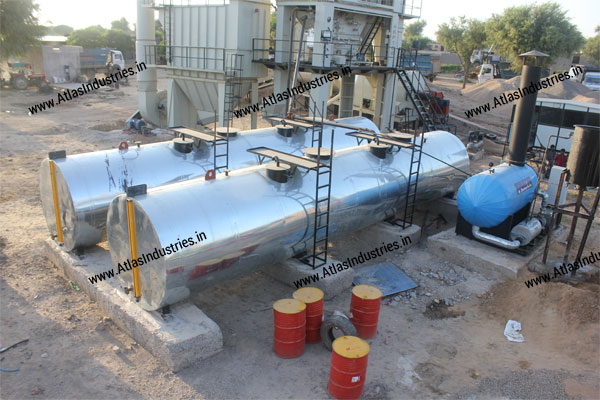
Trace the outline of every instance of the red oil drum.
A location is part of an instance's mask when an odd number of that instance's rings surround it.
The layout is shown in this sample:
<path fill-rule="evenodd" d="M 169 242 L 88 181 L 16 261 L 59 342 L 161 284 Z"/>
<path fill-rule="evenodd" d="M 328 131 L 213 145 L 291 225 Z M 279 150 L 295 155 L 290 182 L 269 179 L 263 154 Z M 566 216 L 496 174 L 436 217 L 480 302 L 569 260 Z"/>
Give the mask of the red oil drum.
<path fill-rule="evenodd" d="M 336 399 L 357 399 L 361 396 L 365 382 L 368 361 L 369 345 L 366 341 L 354 336 L 341 336 L 334 341 L 332 347 L 333 349 L 332 354 L 330 375 L 328 389 L 331 396 Z"/>
<path fill-rule="evenodd" d="M 279 356 L 283 358 L 294 358 L 303 354 L 305 346 L 306 330 L 306 305 L 301 301 L 294 299 L 282 299 L 275 302 L 273 306 L 274 318 L 274 352 Z"/>
<path fill-rule="evenodd" d="M 376 334 L 379 314 L 381 302 L 382 294 L 381 290 L 374 286 L 366 284 L 356 285 L 352 290 L 351 307 L 351 320 L 356 328 L 358 336 L 364 339 L 373 338 Z"/>
<path fill-rule="evenodd" d="M 306 343 L 313 343 L 321 341 L 320 333 L 320 329 L 323 318 L 323 304 L 324 294 L 322 290 L 315 287 L 305 287 L 300 289 L 299 289 L 293 293 L 293 298 L 301 301 L 306 304 Z"/>

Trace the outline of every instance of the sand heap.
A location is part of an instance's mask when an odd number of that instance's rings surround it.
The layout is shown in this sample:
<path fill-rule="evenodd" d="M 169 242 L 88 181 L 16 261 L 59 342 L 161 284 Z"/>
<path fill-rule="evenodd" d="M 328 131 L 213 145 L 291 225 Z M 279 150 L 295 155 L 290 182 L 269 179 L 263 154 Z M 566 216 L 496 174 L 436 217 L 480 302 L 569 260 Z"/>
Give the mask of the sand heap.
<path fill-rule="evenodd" d="M 461 91 L 463 95 L 482 104 L 489 102 L 493 104 L 493 100 L 495 96 L 499 96 L 504 92 L 512 92 L 519 89 L 521 77 L 517 76 L 508 80 L 500 79 L 489 80 L 483 83 L 472 86 Z M 599 99 L 600 93 L 592 91 L 582 84 L 573 80 L 565 80 L 538 92 L 538 98 L 549 98 L 573 100 L 596 103 L 600 103 Z"/>

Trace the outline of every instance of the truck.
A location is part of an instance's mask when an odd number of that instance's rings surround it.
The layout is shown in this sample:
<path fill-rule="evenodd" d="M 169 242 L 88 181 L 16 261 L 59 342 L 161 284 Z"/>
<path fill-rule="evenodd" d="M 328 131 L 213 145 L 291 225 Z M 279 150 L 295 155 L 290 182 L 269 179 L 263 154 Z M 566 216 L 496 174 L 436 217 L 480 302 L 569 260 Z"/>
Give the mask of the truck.
<path fill-rule="evenodd" d="M 416 67 L 420 73 L 424 76 L 431 82 L 433 82 L 435 78 L 441 71 L 441 59 L 439 54 L 431 53 L 427 53 L 423 51 L 419 51 L 416 56 Z M 413 69 L 415 66 L 415 61 L 409 58 L 404 59 L 400 59 L 398 68 Z"/>
<path fill-rule="evenodd" d="M 96 73 L 99 72 L 109 75 L 125 69 L 125 64 L 124 57 L 121 51 L 115 49 L 103 48 L 94 48 L 92 49 L 84 49 L 80 54 L 80 61 L 81 75 L 85 75 L 88 79 L 93 79 Z"/>
<path fill-rule="evenodd" d="M 495 79 L 508 79 L 512 78 L 517 75 L 511 68 L 511 63 L 507 61 L 498 61 L 496 62 L 486 63 L 481 65 L 479 72 L 477 75 L 478 83 L 482 83 L 488 80 Z"/>
<path fill-rule="evenodd" d="M 492 59 L 497 58 L 499 61 L 499 56 L 495 55 L 491 48 L 489 49 L 483 49 L 473 50 L 472 54 L 470 58 L 470 62 L 473 66 L 478 67 L 489 59 Z"/>
<path fill-rule="evenodd" d="M 578 82 L 579 82 L 586 86 L 588 89 L 596 91 L 600 90 L 600 67 L 596 66 L 591 66 L 579 64 L 572 66 L 569 71 L 570 76 Z"/>

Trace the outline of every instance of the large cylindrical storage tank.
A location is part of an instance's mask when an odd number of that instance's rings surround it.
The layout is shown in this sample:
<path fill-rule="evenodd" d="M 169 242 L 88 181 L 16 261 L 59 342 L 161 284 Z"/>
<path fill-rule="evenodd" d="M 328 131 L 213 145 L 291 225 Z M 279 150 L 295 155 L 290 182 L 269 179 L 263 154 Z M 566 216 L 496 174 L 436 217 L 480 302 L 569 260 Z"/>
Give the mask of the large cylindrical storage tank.
<path fill-rule="evenodd" d="M 599 187 L 599 175 L 600 165 L 599 161 L 600 145 L 600 127 L 596 126 L 576 125 L 567 164 L 567 168 L 570 173 L 570 182 L 583 187 L 590 186 L 595 187 Z"/>
<path fill-rule="evenodd" d="M 314 220 L 315 173 L 298 170 L 285 184 L 268 179 L 265 166 L 256 166 L 230 172 L 229 177 L 219 176 L 214 180 L 196 179 L 156 188 L 133 199 L 139 255 L 175 245 L 190 236 L 196 243 L 144 264 L 140 269 L 142 291 L 141 306 L 151 311 L 186 298 L 192 290 L 210 287 L 217 282 L 258 267 L 282 261 L 311 249 Z M 392 216 L 404 205 L 411 152 L 405 149 L 381 159 L 370 153 L 367 145 L 335 151 L 332 173 L 329 234 L 334 238 L 365 227 Z M 468 155 L 462 142 L 449 132 L 427 132 L 423 150 L 418 199 L 434 198 L 456 191 L 465 176 L 454 168 L 468 168 Z M 130 257 L 126 211 L 126 196 L 118 196 L 111 204 L 108 216 L 108 240 L 112 259 L 116 267 Z M 123 273 L 118 276 L 127 286 L 131 286 L 131 274 Z M 206 235 L 205 240 L 194 239 L 201 231 Z M 425 152 L 443 161 L 432 159 Z"/>
<path fill-rule="evenodd" d="M 497 225 L 532 201 L 534 197 L 537 178 L 535 170 L 527 165 L 521 167 L 507 164 L 501 164 L 496 167 L 473 176 L 466 180 L 461 186 L 458 192 L 457 201 L 458 208 L 464 219 L 473 225 L 484 228 L 489 228 Z"/>
<path fill-rule="evenodd" d="M 203 176 L 208 170 L 213 168 L 213 146 L 204 143 L 189 153 L 180 152 L 174 147 L 173 142 L 162 142 L 121 150 L 115 149 L 68 156 L 64 158 L 55 160 L 60 215 L 63 232 L 65 249 L 70 250 L 77 248 L 91 246 L 106 239 L 106 215 L 110 201 L 115 197 L 124 193 L 126 187 L 141 184 L 153 187 Z M 302 148 L 312 147 L 312 130 L 299 130 L 289 138 L 277 133 L 277 128 L 268 128 L 242 132 L 229 138 L 229 169 L 236 169 L 258 164 L 257 156 L 246 151 L 250 148 L 263 146 L 293 154 L 302 155 Z M 44 216 L 52 236 L 57 235 L 49 163 L 49 159 L 44 159 L 40 168 L 40 194 Z M 334 149 L 356 146 L 356 139 L 345 134 L 349 129 L 335 128 L 335 138 Z M 346 124 L 379 132 L 374 123 L 364 117 L 353 117 L 337 120 Z M 329 146 L 333 127 L 325 125 L 323 129 L 323 146 Z M 219 149 L 219 155 L 224 151 Z"/>

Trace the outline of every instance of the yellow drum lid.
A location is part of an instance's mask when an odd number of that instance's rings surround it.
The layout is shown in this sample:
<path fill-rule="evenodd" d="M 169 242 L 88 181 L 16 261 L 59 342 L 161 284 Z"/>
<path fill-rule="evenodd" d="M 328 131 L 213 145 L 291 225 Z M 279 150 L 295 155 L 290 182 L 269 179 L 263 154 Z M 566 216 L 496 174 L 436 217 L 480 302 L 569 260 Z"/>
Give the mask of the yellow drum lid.
<path fill-rule="evenodd" d="M 288 314 L 296 314 L 305 310 L 306 306 L 302 301 L 294 299 L 282 299 L 275 302 L 273 306 L 273 309 L 281 313 Z"/>
<path fill-rule="evenodd" d="M 319 301 L 324 298 L 324 294 L 321 289 L 314 287 L 305 287 L 295 291 L 293 294 L 294 299 L 300 300 L 305 303 L 311 303 Z"/>
<path fill-rule="evenodd" d="M 341 336 L 334 341 L 332 346 L 334 351 L 341 356 L 345 358 L 360 358 L 365 356 L 369 353 L 370 347 L 368 343 L 362 339 L 354 336 Z"/>
<path fill-rule="evenodd" d="M 382 297 L 382 291 L 376 287 L 372 285 L 364 284 L 355 286 L 352 290 L 352 293 L 356 296 L 362 299 L 373 300 L 378 299 Z"/>

